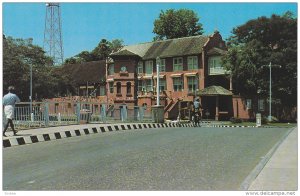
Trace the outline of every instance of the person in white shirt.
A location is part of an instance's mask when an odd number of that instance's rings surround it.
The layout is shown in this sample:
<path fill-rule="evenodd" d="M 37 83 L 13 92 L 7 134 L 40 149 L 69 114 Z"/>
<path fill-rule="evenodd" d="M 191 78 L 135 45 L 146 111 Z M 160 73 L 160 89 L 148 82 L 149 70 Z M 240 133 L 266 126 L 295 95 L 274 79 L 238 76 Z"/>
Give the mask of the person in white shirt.
<path fill-rule="evenodd" d="M 11 85 L 8 89 L 8 94 L 6 94 L 3 98 L 4 113 L 7 119 L 7 122 L 5 126 L 4 127 L 3 136 L 6 137 L 5 132 L 7 131 L 9 124 L 14 134 L 15 136 L 17 132 L 14 127 L 13 121 L 14 117 L 14 113 L 15 105 L 16 103 L 20 102 L 20 101 L 19 97 L 15 94 L 14 93 L 15 88 L 12 86 Z"/>

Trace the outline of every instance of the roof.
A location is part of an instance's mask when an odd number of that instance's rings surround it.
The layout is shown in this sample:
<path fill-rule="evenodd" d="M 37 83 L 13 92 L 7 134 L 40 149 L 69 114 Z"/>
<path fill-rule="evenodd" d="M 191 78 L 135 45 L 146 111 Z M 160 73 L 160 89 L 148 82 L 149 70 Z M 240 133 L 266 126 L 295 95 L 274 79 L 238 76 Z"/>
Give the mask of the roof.
<path fill-rule="evenodd" d="M 86 62 L 78 64 L 66 64 L 62 67 L 62 71 L 69 74 L 76 84 L 86 84 L 87 82 L 92 83 L 100 83 L 105 77 L 106 70 L 105 65 L 105 60 L 100 60 L 102 61 L 96 61 Z"/>
<path fill-rule="evenodd" d="M 138 56 L 138 55 L 126 49 L 119 51 L 114 53 L 110 55 L 111 57 L 114 56 Z"/>
<path fill-rule="evenodd" d="M 197 95 L 200 96 L 210 96 L 225 95 L 227 96 L 232 95 L 232 92 L 226 89 L 221 86 L 211 86 L 207 87 L 197 92 Z"/>
<path fill-rule="evenodd" d="M 145 60 L 150 59 L 155 59 L 158 55 L 162 58 L 164 58 L 174 56 L 180 56 L 185 55 L 198 54 L 202 52 L 202 49 L 206 42 L 208 41 L 209 37 L 207 36 L 200 35 L 198 36 L 194 36 L 181 38 L 171 39 L 159 41 L 144 43 L 133 45 L 125 46 L 118 52 L 111 54 L 111 56 L 115 56 L 123 53 L 127 54 L 134 53 L 131 55 L 137 55 L 143 59 Z"/>
<path fill-rule="evenodd" d="M 227 51 L 219 48 L 214 47 L 208 51 L 207 54 L 210 55 L 222 55 L 226 54 Z"/>

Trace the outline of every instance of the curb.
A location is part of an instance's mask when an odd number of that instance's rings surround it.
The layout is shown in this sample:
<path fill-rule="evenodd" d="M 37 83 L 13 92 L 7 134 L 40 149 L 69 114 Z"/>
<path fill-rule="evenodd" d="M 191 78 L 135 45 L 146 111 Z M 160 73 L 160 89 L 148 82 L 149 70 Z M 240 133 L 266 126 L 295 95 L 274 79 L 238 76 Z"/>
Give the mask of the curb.
<path fill-rule="evenodd" d="M 292 127 L 294 128 L 290 128 L 279 140 L 268 152 L 264 157 L 255 167 L 250 173 L 244 180 L 241 185 L 240 184 L 239 190 L 243 191 L 247 191 L 251 185 L 257 177 L 262 171 L 266 165 L 272 157 L 281 144 L 283 143 L 290 134 L 290 133 L 296 129 L 298 128 L 296 127 Z"/>
<path fill-rule="evenodd" d="M 4 148 L 23 145 L 37 143 L 41 142 L 50 141 L 66 138 L 92 134 L 124 130 L 144 129 L 153 128 L 159 128 L 182 127 L 192 127 L 194 126 L 190 123 L 183 124 L 177 123 L 138 123 L 134 124 L 126 124 L 108 125 L 96 127 L 88 128 L 84 128 L 59 132 L 42 134 L 27 136 L 17 137 L 15 138 L 3 139 L 3 146 Z"/>
<path fill-rule="evenodd" d="M 84 128 L 73 130 L 63 131 L 59 132 L 42 134 L 12 138 L 7 139 L 3 139 L 3 146 L 4 148 L 22 145 L 48 141 L 56 140 L 65 138 L 74 137 L 91 134 L 123 130 L 141 129 L 154 128 L 159 128 L 182 127 L 194 127 L 193 123 L 185 123 L 172 122 L 168 123 L 144 123 L 126 124 L 108 125 L 96 127 L 88 128 Z M 202 127 L 227 128 L 260 128 L 256 126 L 250 126 L 228 125 L 210 125 L 203 122 Z M 264 127 L 267 128 L 269 127 Z"/>

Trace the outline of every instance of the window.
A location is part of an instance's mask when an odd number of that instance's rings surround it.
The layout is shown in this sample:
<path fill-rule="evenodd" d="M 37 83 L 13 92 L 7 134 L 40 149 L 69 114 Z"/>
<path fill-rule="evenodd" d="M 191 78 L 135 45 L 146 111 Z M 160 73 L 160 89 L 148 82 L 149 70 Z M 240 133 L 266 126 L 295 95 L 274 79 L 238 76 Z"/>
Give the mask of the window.
<path fill-rule="evenodd" d="M 188 58 L 188 70 L 194 70 L 198 69 L 198 57 L 196 56 L 191 56 L 189 57 Z"/>
<path fill-rule="evenodd" d="M 117 94 L 121 94 L 121 82 L 117 82 Z"/>
<path fill-rule="evenodd" d="M 264 111 L 265 109 L 265 104 L 264 99 L 259 99 L 258 102 L 258 110 L 260 111 Z"/>
<path fill-rule="evenodd" d="M 194 76 L 186 78 L 188 79 L 188 91 L 191 92 L 195 92 L 196 88 L 197 90 L 198 85 L 197 84 L 197 80 L 196 76 Z"/>
<path fill-rule="evenodd" d="M 143 80 L 138 80 L 138 91 L 144 91 L 145 89 Z"/>
<path fill-rule="evenodd" d="M 161 93 L 163 91 L 166 90 L 166 79 L 160 79 L 159 84 L 159 89 Z"/>
<path fill-rule="evenodd" d="M 109 82 L 109 89 L 110 93 L 113 93 L 114 91 L 114 82 Z"/>
<path fill-rule="evenodd" d="M 145 67 L 146 75 L 151 75 L 153 72 L 153 61 L 146 61 L 145 63 Z"/>
<path fill-rule="evenodd" d="M 183 58 L 181 57 L 177 58 L 173 58 L 173 71 L 182 71 L 183 69 Z"/>
<path fill-rule="evenodd" d="M 216 56 L 214 57 L 210 57 L 208 60 L 209 69 L 209 73 L 210 75 L 214 75 L 225 74 L 225 70 L 222 65 L 221 62 L 221 58 L 220 56 Z"/>
<path fill-rule="evenodd" d="M 183 81 L 181 77 L 175 77 L 177 78 L 173 78 L 173 87 L 174 91 L 182 91 L 183 89 Z"/>
<path fill-rule="evenodd" d="M 131 82 L 127 82 L 126 87 L 127 91 L 126 89 L 127 94 L 131 94 Z"/>
<path fill-rule="evenodd" d="M 246 102 L 247 109 L 251 109 L 252 107 L 252 100 L 251 99 L 247 99 Z"/>
<path fill-rule="evenodd" d="M 153 87 L 152 80 L 145 80 L 146 87 L 146 91 L 149 92 L 149 91 L 153 91 Z"/>
<path fill-rule="evenodd" d="M 105 96 L 106 95 L 106 91 L 105 86 L 101 85 L 100 88 L 100 96 Z"/>
<path fill-rule="evenodd" d="M 142 74 L 143 72 L 143 63 L 141 60 L 138 64 L 137 71 L 138 74 Z"/>
<path fill-rule="evenodd" d="M 108 75 L 114 75 L 114 64 L 110 64 L 109 67 L 108 71 Z"/>
<path fill-rule="evenodd" d="M 165 72 L 166 70 L 165 59 L 161 59 L 160 70 L 160 72 Z"/>

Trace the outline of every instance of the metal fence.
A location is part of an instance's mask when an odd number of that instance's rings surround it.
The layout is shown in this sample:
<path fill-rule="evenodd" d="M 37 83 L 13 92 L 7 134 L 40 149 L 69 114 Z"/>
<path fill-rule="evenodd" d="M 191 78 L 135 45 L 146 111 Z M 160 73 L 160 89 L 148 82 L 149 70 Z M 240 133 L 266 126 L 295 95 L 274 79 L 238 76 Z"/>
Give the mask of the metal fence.
<path fill-rule="evenodd" d="M 29 102 L 27 102 L 17 103 L 15 109 L 15 116 L 14 123 L 16 128 L 44 127 L 77 124 L 91 123 L 122 122 L 147 122 L 151 121 L 151 107 L 129 106 L 125 104 L 119 104 L 109 105 L 105 103 L 79 102 L 34 102 L 31 107 Z M 6 119 L 3 112 L 3 122 L 6 122 Z"/>

